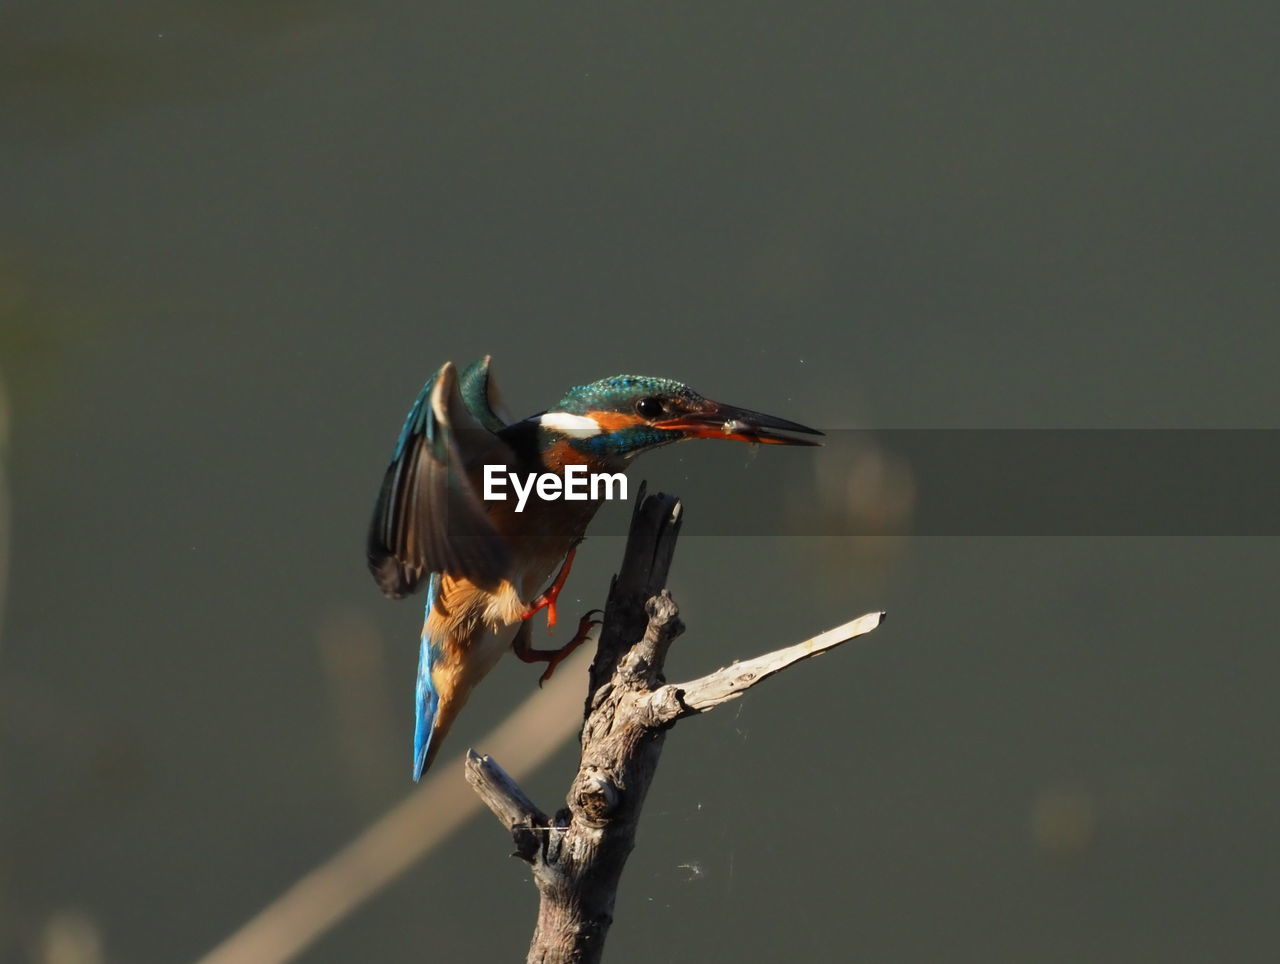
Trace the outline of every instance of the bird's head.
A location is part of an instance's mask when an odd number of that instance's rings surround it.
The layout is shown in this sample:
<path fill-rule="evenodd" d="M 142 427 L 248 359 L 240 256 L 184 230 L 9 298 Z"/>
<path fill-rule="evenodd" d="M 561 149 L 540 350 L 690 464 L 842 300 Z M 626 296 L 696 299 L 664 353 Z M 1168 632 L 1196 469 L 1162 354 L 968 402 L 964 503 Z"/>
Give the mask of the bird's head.
<path fill-rule="evenodd" d="M 626 458 L 663 445 L 692 438 L 713 438 L 755 443 L 793 445 L 816 445 L 821 443 L 799 436 L 821 436 L 819 431 L 794 422 L 709 400 L 680 382 L 665 378 L 634 375 L 617 375 L 571 389 L 553 408 L 537 417 L 542 431 L 565 438 L 576 451 L 599 458 Z"/>

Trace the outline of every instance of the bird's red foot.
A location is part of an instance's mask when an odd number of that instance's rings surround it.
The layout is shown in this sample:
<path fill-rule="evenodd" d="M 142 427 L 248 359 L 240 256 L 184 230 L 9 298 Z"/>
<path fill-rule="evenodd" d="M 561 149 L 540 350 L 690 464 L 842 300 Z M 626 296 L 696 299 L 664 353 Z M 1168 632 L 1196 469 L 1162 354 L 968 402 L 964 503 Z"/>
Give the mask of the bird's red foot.
<path fill-rule="evenodd" d="M 533 601 L 521 618 L 527 620 L 544 608 L 547 610 L 547 628 L 550 632 L 556 624 L 557 620 L 556 601 L 569 575 L 577 547 L 568 551 L 557 575 L 551 586 Z"/>
<path fill-rule="evenodd" d="M 603 614 L 602 610 L 592 610 L 583 616 L 573 637 L 564 646 L 554 650 L 541 650 L 533 648 L 529 642 L 528 624 L 522 625 L 513 642 L 513 650 L 518 658 L 526 663 L 545 662 L 549 665 L 539 679 L 539 687 L 551 678 L 557 666 L 584 642 L 589 638 L 590 631 L 593 626 L 602 625 L 602 620 L 592 618 L 595 613 Z"/>

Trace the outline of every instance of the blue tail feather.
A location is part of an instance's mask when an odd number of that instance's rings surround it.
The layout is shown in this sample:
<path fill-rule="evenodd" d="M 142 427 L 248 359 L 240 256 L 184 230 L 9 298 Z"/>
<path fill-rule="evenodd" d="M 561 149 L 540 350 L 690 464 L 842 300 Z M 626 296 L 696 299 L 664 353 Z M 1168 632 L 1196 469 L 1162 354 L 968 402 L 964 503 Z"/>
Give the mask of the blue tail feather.
<path fill-rule="evenodd" d="M 439 582 L 439 574 L 432 574 L 429 581 L 424 619 L 424 628 L 420 643 L 420 652 L 415 691 L 415 718 L 412 775 L 415 782 L 419 780 L 425 768 L 429 753 L 439 699 L 432 680 L 432 665 L 436 652 L 436 643 L 427 635 L 425 624 L 431 613 L 436 598 Z"/>

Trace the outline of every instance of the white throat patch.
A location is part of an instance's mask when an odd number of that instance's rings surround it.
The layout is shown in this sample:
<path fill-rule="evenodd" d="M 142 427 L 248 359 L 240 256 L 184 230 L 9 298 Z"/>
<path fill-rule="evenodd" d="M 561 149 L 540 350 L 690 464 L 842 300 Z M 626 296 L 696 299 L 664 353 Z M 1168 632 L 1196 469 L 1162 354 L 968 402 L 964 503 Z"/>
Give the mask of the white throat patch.
<path fill-rule="evenodd" d="M 547 429 L 557 431 L 570 436 L 580 438 L 587 438 L 600 434 L 602 430 L 600 424 L 590 417 L 571 414 L 566 412 L 548 412 L 541 415 L 538 419 L 540 426 Z"/>

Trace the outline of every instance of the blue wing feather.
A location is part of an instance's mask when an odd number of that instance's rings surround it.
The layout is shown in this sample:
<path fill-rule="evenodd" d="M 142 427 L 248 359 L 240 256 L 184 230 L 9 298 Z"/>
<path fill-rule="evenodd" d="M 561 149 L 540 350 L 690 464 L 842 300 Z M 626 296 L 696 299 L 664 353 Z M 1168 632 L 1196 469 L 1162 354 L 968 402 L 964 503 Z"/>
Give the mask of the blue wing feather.
<path fill-rule="evenodd" d="M 392 458 L 393 462 L 401 458 L 410 439 L 416 434 L 424 434 L 430 442 L 434 436 L 434 418 L 430 403 L 430 397 L 438 376 L 434 373 L 425 384 L 407 415 L 398 438 Z"/>

